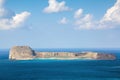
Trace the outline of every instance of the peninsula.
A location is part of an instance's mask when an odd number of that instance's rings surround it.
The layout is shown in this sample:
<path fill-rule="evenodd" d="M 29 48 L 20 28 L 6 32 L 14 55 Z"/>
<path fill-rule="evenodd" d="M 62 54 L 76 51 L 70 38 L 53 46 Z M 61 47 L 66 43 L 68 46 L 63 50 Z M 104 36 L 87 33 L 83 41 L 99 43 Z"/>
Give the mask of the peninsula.
<path fill-rule="evenodd" d="M 93 52 L 76 52 L 78 53 L 74 52 L 37 52 L 33 50 L 28 46 L 15 46 L 10 49 L 9 58 L 11 60 L 24 60 L 39 59 L 51 59 L 66 60 L 79 59 L 83 59 L 98 60 L 115 60 L 116 58 L 116 56 L 112 54 L 108 54 Z"/>

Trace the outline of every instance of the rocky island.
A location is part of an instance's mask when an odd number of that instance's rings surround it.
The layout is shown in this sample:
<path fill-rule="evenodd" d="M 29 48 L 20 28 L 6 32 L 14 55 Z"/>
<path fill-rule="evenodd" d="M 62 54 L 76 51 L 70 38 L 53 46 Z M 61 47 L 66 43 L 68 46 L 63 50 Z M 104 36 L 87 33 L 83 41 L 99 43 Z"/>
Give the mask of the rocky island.
<path fill-rule="evenodd" d="M 12 60 L 23 60 L 38 59 L 55 59 L 64 60 L 79 59 L 85 59 L 100 60 L 115 60 L 116 58 L 116 56 L 112 54 L 108 54 L 93 52 L 37 52 L 33 50 L 28 46 L 15 46 L 10 49 L 9 59 Z"/>

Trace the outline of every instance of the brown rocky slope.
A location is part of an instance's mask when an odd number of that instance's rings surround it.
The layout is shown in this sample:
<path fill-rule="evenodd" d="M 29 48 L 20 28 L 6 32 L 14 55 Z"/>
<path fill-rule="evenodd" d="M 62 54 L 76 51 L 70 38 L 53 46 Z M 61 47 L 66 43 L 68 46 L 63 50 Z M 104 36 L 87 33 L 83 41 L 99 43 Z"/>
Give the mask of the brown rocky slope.
<path fill-rule="evenodd" d="M 15 46 L 10 49 L 9 59 L 12 60 L 27 60 L 39 58 L 40 59 L 57 59 L 64 60 L 79 59 L 85 59 L 100 60 L 115 60 L 116 58 L 116 56 L 112 54 L 106 54 L 94 52 L 81 52 L 77 53 L 71 52 L 36 52 L 31 48 L 28 46 Z"/>

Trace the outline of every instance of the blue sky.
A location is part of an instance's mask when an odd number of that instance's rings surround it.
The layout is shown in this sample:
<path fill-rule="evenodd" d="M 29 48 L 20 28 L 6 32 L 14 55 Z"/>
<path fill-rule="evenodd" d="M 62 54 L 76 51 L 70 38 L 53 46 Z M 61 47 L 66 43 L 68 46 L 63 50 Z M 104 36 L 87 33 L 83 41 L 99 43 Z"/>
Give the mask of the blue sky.
<path fill-rule="evenodd" d="M 120 48 L 120 36 L 119 38 L 120 32 L 120 27 L 119 29 L 120 23 L 120 0 L 68 0 L 5 0 L 0 0 L 0 44 L 1 44 L 0 48 L 9 48 L 15 45 L 28 45 L 34 48 Z"/>

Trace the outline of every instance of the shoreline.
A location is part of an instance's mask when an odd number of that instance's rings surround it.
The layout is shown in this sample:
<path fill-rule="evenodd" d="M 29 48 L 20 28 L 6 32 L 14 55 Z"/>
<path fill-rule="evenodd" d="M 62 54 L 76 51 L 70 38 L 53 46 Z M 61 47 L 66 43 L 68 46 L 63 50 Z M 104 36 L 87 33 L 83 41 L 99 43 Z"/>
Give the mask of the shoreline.
<path fill-rule="evenodd" d="M 22 61 L 27 60 L 31 60 L 29 61 L 36 60 L 58 60 L 63 61 L 61 60 L 65 61 L 66 59 L 66 61 L 73 60 L 80 60 L 80 61 L 84 60 L 88 60 L 92 61 L 97 60 L 102 61 L 98 59 L 86 58 L 30 58 L 28 59 L 18 59 L 16 60 L 20 61 L 24 60 Z"/>

